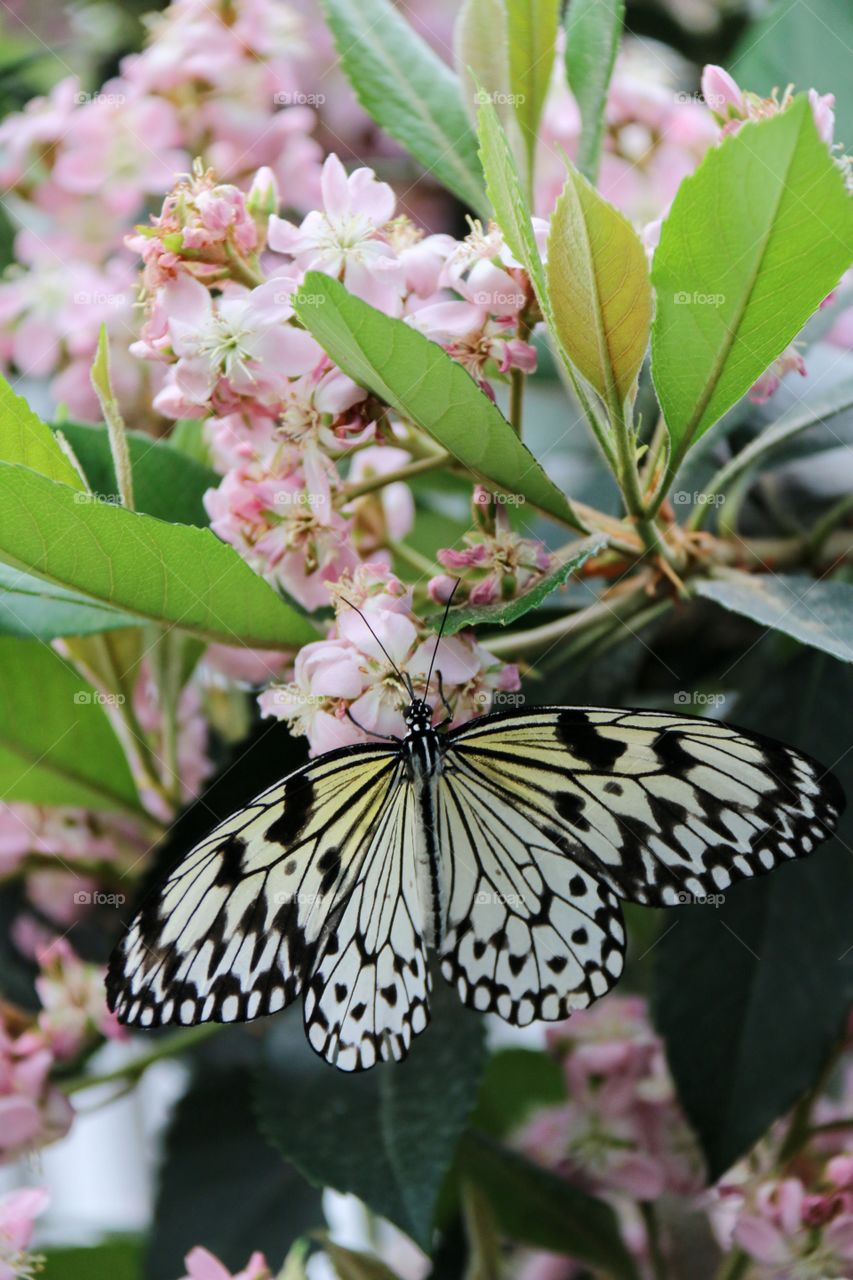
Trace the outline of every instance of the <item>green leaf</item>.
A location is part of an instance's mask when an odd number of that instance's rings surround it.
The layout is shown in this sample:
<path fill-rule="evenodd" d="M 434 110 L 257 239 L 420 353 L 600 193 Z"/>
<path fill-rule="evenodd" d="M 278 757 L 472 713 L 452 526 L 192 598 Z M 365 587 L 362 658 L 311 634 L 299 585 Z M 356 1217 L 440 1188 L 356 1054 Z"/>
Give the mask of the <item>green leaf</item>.
<path fill-rule="evenodd" d="M 519 619 L 532 609 L 540 605 L 575 572 L 608 544 L 605 536 L 594 536 L 577 545 L 571 556 L 543 578 L 527 592 L 510 600 L 482 606 L 463 605 L 449 610 L 444 628 L 444 635 L 452 635 L 468 626 L 497 625 L 504 626 Z M 429 620 L 437 631 L 441 625 L 444 617 L 444 611 L 432 615 Z"/>
<path fill-rule="evenodd" d="M 437 345 L 400 320 L 392 319 L 347 292 L 340 283 L 320 273 L 310 272 L 295 304 L 300 319 L 332 358 L 349 376 L 389 403 L 398 413 L 416 423 L 472 472 L 472 477 L 519 496 L 558 520 L 577 526 L 570 504 L 522 442 L 494 403 L 481 391 L 465 370 Z"/>
<path fill-rule="evenodd" d="M 850 50 L 853 46 L 853 10 L 847 0 L 809 0 L 808 5 L 799 0 L 775 0 L 762 17 L 748 25 L 730 56 L 729 67 L 743 86 L 759 94 L 770 95 L 774 89 L 793 83 L 803 90 L 813 85 L 821 92 L 833 91 L 835 99 L 836 127 L 835 136 L 849 148 L 853 140 L 853 79 L 850 75 Z"/>
<path fill-rule="evenodd" d="M 399 1280 L 397 1274 L 378 1258 L 365 1252 L 346 1248 L 335 1243 L 331 1238 L 326 1236 L 323 1240 L 323 1251 L 332 1263 L 339 1280 Z"/>
<path fill-rule="evenodd" d="M 142 1280 L 141 1247 L 135 1240 L 118 1240 L 89 1247 L 53 1247 L 45 1251 L 45 1268 L 39 1275 L 39 1280 Z"/>
<path fill-rule="evenodd" d="M 624 23 L 625 0 L 570 0 L 565 20 L 565 63 L 568 82 L 579 108 L 582 127 L 576 167 L 593 184 L 597 178 L 605 121 L 605 112 L 609 85 Z"/>
<path fill-rule="evenodd" d="M 482 1019 L 463 1007 L 445 983 L 439 982 L 432 993 L 432 1024 L 414 1044 L 409 1057 L 403 1064 L 383 1064 L 355 1077 L 336 1072 L 311 1054 L 298 1027 L 296 1042 L 286 1026 L 268 1039 L 266 1064 L 257 1081 L 256 1097 L 263 1131 L 285 1157 L 293 1162 L 312 1183 L 357 1195 L 375 1212 L 396 1223 L 424 1248 L 429 1248 L 438 1193 L 477 1095 L 485 1057 Z"/>
<path fill-rule="evenodd" d="M 550 85 L 559 21 L 559 0 L 505 0 L 509 57 L 510 86 L 516 118 L 526 155 L 528 188 L 532 190 L 534 163 L 540 119 Z"/>
<path fill-rule="evenodd" d="M 123 750 L 95 690 L 48 645 L 9 637 L 0 637 L 0 798 L 7 802 L 140 811 L 140 803 Z"/>
<path fill-rule="evenodd" d="M 696 589 L 699 595 L 771 629 L 783 632 L 803 644 L 827 653 L 844 662 L 853 662 L 853 585 L 839 581 L 820 581 L 805 575 L 744 574 L 720 579 L 698 581 Z"/>
<path fill-rule="evenodd" d="M 132 471 L 136 510 L 172 522 L 206 527 L 209 521 L 203 502 L 204 492 L 217 486 L 221 478 L 215 471 L 174 447 L 170 441 L 158 440 L 140 432 L 126 432 Z M 93 492 L 103 498 L 118 501 L 118 491 L 107 428 L 68 422 L 61 424 L 61 431 L 71 445 L 82 466 Z"/>
<path fill-rule="evenodd" d="M 344 70 L 360 103 L 378 124 L 401 143 L 434 177 L 474 210 L 484 211 L 484 200 L 476 154 L 476 141 L 468 121 L 458 78 L 411 27 L 389 0 L 323 0 L 322 6 Z"/>
<path fill-rule="evenodd" d="M 20 464 L 77 489 L 82 489 L 84 485 L 75 468 L 63 452 L 48 426 L 32 411 L 25 400 L 15 394 L 7 381 L 0 375 L 0 462 Z"/>
<path fill-rule="evenodd" d="M 460 1175 L 480 1189 L 491 1205 L 500 1229 L 513 1239 L 537 1248 L 568 1255 L 602 1270 L 614 1280 L 637 1280 L 637 1271 L 623 1243 L 615 1213 L 606 1203 L 579 1190 L 563 1179 L 475 1131 L 469 1131 L 464 1137 L 460 1150 L 458 1164 Z"/>
<path fill-rule="evenodd" d="M 708 152 L 698 170 L 681 184 L 663 228 L 652 271 L 657 306 L 652 332 L 653 376 L 672 442 L 673 470 L 689 447 L 739 399 L 791 341 L 835 285 L 853 257 L 853 207 L 841 173 L 817 134 L 807 99 L 801 96 L 783 113 L 759 123 L 748 124 Z"/>
<path fill-rule="evenodd" d="M 138 624 L 137 619 L 7 565 L 0 563 L 0 634 L 50 641 L 58 637 L 86 635 Z"/>
<path fill-rule="evenodd" d="M 494 1053 L 490 1058 L 483 1078 L 480 1096 L 472 1120 L 473 1127 L 499 1139 L 506 1138 L 519 1128 L 532 1112 L 547 1106 L 558 1105 L 566 1100 L 566 1085 L 562 1070 L 556 1059 L 541 1051 L 519 1047 L 510 1047 Z"/>
<path fill-rule="evenodd" d="M 543 314 L 553 330 L 544 269 L 536 241 L 529 206 L 508 140 L 494 105 L 488 101 L 483 101 L 478 112 L 479 155 L 486 181 L 487 192 L 494 210 L 496 220 L 514 256 L 524 267 L 532 283 Z"/>
<path fill-rule="evenodd" d="M 92 499 L 24 468 L 0 463 L 0 559 L 106 604 L 148 620 L 174 624 L 205 639 L 227 644 L 264 648 L 291 647 L 317 638 L 313 626 L 249 568 L 236 552 L 207 530 L 169 523 Z"/>
<path fill-rule="evenodd" d="M 848 808 L 836 837 L 812 857 L 729 891 L 721 907 L 691 906 L 667 912 L 667 930 L 656 944 L 655 1016 L 684 1109 L 702 1142 L 712 1179 L 718 1178 L 815 1082 L 844 1028 L 853 992 L 853 963 L 849 905 L 853 897 L 853 870 L 848 849 L 853 841 L 853 812 Z M 853 756 L 850 752 L 849 708 L 853 697 L 853 672 L 820 654 L 802 653 L 781 670 L 766 653 L 766 642 L 740 680 L 746 693 L 737 705 L 737 723 L 784 740 L 832 765 L 849 795 L 853 789 Z"/>
<path fill-rule="evenodd" d="M 621 414 L 624 403 L 636 393 L 636 383 L 648 343 L 652 311 L 651 290 L 645 251 L 630 222 L 596 192 L 587 180 L 568 162 L 567 180 L 552 216 L 548 247 L 547 279 L 556 330 L 562 347 L 577 370 L 590 383 L 613 414 Z"/>
<path fill-rule="evenodd" d="M 182 1260 L 192 1246 L 202 1242 L 231 1272 L 243 1268 L 254 1249 L 262 1251 L 274 1267 L 300 1236 L 324 1225 L 320 1193 L 304 1181 L 259 1134 L 250 1103 L 248 1071 L 234 1066 L 223 1069 L 203 1061 L 172 1115 L 166 1138 L 145 1271 L 151 1280 L 183 1275 Z M 239 1189 L 240 1211 L 234 1212 L 235 1189 Z"/>
<path fill-rule="evenodd" d="M 506 11 L 504 0 L 464 0 L 454 26 L 454 63 L 463 91 L 466 106 L 472 119 L 476 117 L 475 104 L 484 95 L 498 106 L 501 118 L 506 118 L 509 99 L 509 61 L 506 28 Z"/>
<path fill-rule="evenodd" d="M 105 322 L 101 322 L 96 356 L 89 375 L 105 420 L 121 503 L 130 509 L 136 509 L 133 488 L 133 481 L 124 420 L 112 384 L 110 368 L 109 340 Z"/>

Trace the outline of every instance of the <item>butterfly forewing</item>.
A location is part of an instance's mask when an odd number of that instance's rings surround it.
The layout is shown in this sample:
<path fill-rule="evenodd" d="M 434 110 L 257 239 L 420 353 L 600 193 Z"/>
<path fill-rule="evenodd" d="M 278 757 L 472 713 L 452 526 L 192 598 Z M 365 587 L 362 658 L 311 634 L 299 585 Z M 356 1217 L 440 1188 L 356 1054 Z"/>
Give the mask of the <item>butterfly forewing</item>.
<path fill-rule="evenodd" d="M 124 1023 L 144 1026 L 244 1020 L 282 1009 L 302 991 L 312 971 L 319 945 L 326 940 L 359 877 L 375 829 L 382 823 L 392 782 L 399 767 L 398 752 L 384 747 L 364 746 L 327 754 L 257 797 L 250 806 L 221 824 L 176 867 L 163 886 L 146 901 L 112 958 L 108 979 L 110 1003 Z"/>
<path fill-rule="evenodd" d="M 808 853 L 833 830 L 845 800 L 836 779 L 814 761 L 785 746 L 716 721 L 653 712 L 571 708 L 547 708 L 526 712 L 495 713 L 450 733 L 447 760 L 458 758 L 486 795 L 509 796 L 516 813 L 537 830 L 550 835 L 559 830 L 565 857 L 590 871 L 621 896 L 644 904 L 666 906 L 719 893 L 739 879 L 767 872 L 780 863 Z"/>

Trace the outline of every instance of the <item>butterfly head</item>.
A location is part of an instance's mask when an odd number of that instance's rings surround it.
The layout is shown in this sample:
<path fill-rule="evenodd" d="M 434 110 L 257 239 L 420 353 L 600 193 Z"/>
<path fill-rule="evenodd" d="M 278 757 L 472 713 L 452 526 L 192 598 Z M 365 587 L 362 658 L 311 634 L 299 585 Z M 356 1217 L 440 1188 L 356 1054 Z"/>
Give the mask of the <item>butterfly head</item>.
<path fill-rule="evenodd" d="M 432 728 L 433 711 L 427 702 L 421 698 L 413 697 L 404 714 L 407 732 L 416 734 L 425 733 Z"/>

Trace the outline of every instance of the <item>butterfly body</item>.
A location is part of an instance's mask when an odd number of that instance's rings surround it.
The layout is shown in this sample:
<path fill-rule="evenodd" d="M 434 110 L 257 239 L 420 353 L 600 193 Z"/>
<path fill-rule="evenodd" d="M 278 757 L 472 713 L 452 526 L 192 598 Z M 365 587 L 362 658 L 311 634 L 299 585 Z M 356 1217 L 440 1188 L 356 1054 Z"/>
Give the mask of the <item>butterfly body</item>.
<path fill-rule="evenodd" d="M 143 1026 L 244 1020 L 276 1012 L 302 996 L 308 1040 L 320 1055 L 347 1071 L 402 1057 L 429 1019 L 429 950 L 437 952 L 442 975 L 472 1009 L 496 1013 L 513 1025 L 560 1019 L 604 994 L 621 974 L 625 941 L 620 898 L 661 907 L 724 893 L 734 882 L 810 852 L 831 833 L 844 802 L 839 784 L 820 765 L 792 749 L 718 722 L 652 711 L 559 707 L 493 713 L 454 728 L 433 727 L 433 710 L 412 695 L 403 739 L 348 747 L 320 756 L 262 794 L 191 850 L 137 914 L 110 962 L 109 1002 L 123 1022 Z"/>

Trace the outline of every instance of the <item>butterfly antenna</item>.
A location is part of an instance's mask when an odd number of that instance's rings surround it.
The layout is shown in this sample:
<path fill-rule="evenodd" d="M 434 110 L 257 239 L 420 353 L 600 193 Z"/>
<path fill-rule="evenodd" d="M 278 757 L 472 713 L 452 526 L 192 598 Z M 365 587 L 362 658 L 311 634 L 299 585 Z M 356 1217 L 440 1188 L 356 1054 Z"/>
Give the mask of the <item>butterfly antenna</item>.
<path fill-rule="evenodd" d="M 441 641 L 451 605 L 456 591 L 460 584 L 461 579 L 457 578 L 454 582 L 452 589 L 446 603 L 444 612 L 441 624 L 434 648 L 426 681 L 426 690 L 428 690 L 430 681 L 437 655 L 439 646 Z"/>
<path fill-rule="evenodd" d="M 414 692 L 411 679 L 408 673 L 403 673 L 395 663 L 363 612 L 347 598 L 340 596 L 341 600 L 352 608 L 360 616 L 373 637 L 376 641 L 402 685 L 407 691 L 410 697 L 414 699 Z"/>

